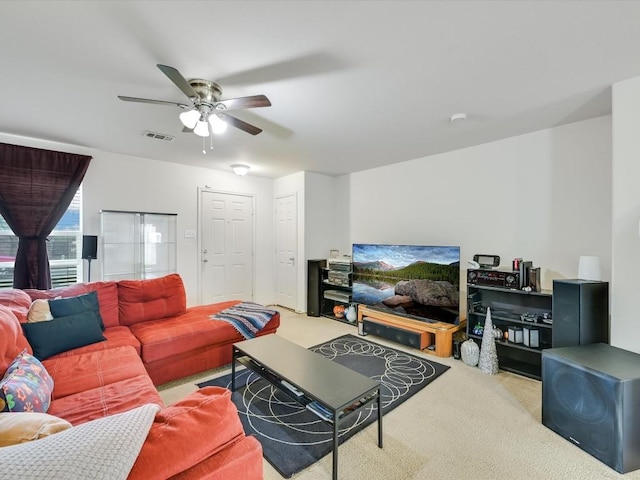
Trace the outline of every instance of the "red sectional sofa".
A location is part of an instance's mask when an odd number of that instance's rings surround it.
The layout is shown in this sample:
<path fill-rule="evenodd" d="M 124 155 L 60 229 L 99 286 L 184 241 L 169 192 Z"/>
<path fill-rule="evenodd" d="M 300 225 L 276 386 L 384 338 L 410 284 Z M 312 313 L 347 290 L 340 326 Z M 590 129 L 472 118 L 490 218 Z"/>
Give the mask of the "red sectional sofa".
<path fill-rule="evenodd" d="M 0 376 L 4 374 L 11 362 L 24 350 L 33 352 L 20 324 L 25 322 L 33 300 L 75 297 L 93 291 L 97 293 L 105 340 L 51 356 L 41 362 L 54 381 L 51 403 L 47 413 L 66 420 L 74 426 L 150 403 L 162 406 L 128 478 L 135 479 L 262 479 L 262 451 L 258 441 L 245 435 L 228 390 L 216 387 L 203 388 L 171 406 L 164 406 L 155 386 L 182 377 L 230 363 L 233 343 L 244 339 L 232 326 L 224 322 L 211 320 L 210 316 L 239 302 L 235 301 L 187 308 L 183 282 L 177 274 L 151 280 L 87 283 L 45 291 L 33 290 L 0 290 Z M 262 335 L 276 332 L 280 319 L 277 313 L 258 334 Z"/>

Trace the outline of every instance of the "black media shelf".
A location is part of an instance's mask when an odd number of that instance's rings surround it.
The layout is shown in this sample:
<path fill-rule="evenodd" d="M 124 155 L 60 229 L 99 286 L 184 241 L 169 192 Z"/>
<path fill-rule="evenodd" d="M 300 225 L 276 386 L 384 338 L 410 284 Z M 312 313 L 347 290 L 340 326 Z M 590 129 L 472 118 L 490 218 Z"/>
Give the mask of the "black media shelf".
<path fill-rule="evenodd" d="M 487 308 L 491 310 L 492 324 L 504 333 L 517 328 L 537 331 L 538 347 L 533 348 L 521 343 L 516 343 L 504 337 L 495 340 L 499 368 L 503 370 L 540 380 L 542 353 L 544 349 L 602 342 L 607 344 L 608 308 L 608 282 L 569 280 L 553 280 L 553 291 L 531 292 L 488 286 L 467 284 L 467 336 L 481 346 L 482 336 L 472 333 L 477 324 L 484 326 L 487 314 Z M 524 313 L 536 321 L 527 321 L 520 318 Z M 553 323 L 554 318 L 563 321 Z M 553 322 L 547 324 L 544 320 Z"/>
<path fill-rule="evenodd" d="M 486 286 L 472 285 L 467 285 L 468 305 L 467 336 L 481 346 L 482 335 L 473 334 L 473 328 L 478 324 L 484 326 L 487 314 L 487 309 L 491 309 L 491 318 L 493 326 L 501 330 L 505 336 L 510 328 L 524 328 L 537 331 L 539 347 L 531 347 L 521 343 L 517 343 L 506 337 L 495 339 L 498 364 L 500 369 L 535 379 L 541 380 L 541 359 L 542 349 L 552 346 L 552 337 L 553 325 L 541 322 L 544 315 L 551 316 L 552 312 L 552 292 L 531 292 Z M 525 321 L 520 318 L 524 313 L 538 317 L 537 321 Z"/>

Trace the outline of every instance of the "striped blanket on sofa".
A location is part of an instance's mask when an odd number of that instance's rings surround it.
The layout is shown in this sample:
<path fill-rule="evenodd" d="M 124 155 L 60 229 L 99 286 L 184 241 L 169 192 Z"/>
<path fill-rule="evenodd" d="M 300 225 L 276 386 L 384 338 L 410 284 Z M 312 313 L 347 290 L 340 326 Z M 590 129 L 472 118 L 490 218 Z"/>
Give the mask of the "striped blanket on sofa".
<path fill-rule="evenodd" d="M 210 316 L 209 318 L 226 322 L 230 324 L 246 339 L 254 338 L 259 331 L 270 321 L 272 317 L 278 313 L 277 311 L 256 303 L 250 302 L 242 302 Z"/>

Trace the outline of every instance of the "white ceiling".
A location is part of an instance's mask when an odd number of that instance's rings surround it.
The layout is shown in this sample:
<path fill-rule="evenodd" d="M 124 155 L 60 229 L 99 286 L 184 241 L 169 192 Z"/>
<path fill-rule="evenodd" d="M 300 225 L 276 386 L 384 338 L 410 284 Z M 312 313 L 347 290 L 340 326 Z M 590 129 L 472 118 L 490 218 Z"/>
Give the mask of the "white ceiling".
<path fill-rule="evenodd" d="M 226 170 L 234 163 L 250 164 L 250 174 L 273 178 L 303 170 L 339 175 L 426 156 L 611 113 L 611 84 L 640 74 L 640 1 L 240 1 L 0 1 L 0 132 L 90 147 L 106 151 Z M 264 93 L 273 102 L 271 107 L 234 112 L 238 118 L 261 127 L 265 131 L 256 137 L 234 128 L 213 139 L 213 149 L 202 155 L 202 138 L 181 131 L 177 107 L 121 102 L 116 95 L 185 102 L 188 98 L 156 67 L 158 63 L 176 67 L 185 77 L 215 80 L 223 87 L 223 99 Z M 176 136 L 171 143 L 143 137 L 145 129 Z M 450 115 L 466 111 L 469 120 L 451 124 Z"/>

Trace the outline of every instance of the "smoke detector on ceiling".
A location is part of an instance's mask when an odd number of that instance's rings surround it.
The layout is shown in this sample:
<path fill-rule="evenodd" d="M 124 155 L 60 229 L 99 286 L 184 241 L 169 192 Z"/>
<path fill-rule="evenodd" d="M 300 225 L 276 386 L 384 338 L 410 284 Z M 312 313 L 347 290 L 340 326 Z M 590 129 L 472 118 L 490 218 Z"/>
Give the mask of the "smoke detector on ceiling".
<path fill-rule="evenodd" d="M 143 135 L 146 137 L 170 142 L 174 140 L 174 136 L 169 135 L 156 132 L 149 131 L 145 131 Z"/>

